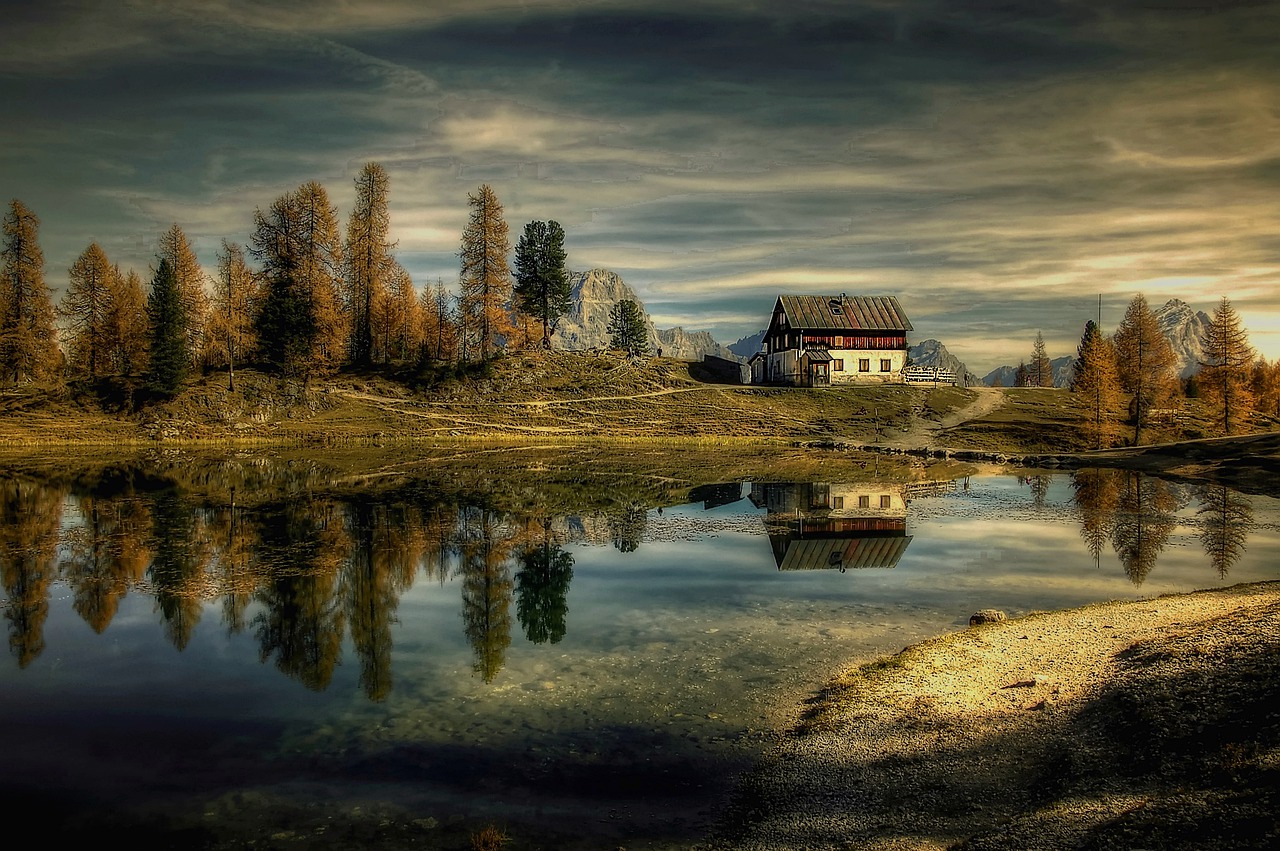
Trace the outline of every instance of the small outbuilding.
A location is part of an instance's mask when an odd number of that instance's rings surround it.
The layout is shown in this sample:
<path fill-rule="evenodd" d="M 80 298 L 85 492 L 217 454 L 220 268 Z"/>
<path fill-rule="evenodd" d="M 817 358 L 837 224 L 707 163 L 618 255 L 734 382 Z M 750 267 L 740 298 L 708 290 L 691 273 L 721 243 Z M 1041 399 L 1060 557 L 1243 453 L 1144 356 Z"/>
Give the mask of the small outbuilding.
<path fill-rule="evenodd" d="M 835 296 L 779 296 L 759 353 L 749 360 L 753 384 L 785 384 L 808 387 L 861 383 L 901 382 L 907 356 L 907 332 L 914 329 L 894 296 L 870 297 L 841 295 Z"/>

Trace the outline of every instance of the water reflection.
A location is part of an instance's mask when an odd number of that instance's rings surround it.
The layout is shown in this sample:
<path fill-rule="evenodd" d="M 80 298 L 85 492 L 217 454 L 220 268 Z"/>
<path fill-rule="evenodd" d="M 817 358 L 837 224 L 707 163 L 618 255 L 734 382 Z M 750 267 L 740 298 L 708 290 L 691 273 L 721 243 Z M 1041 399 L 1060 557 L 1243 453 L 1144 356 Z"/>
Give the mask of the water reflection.
<path fill-rule="evenodd" d="M 857 483 L 752 483 L 750 498 L 754 505 L 767 511 L 766 522 L 777 568 L 782 571 L 825 569 L 893 568 L 898 564 L 911 540 L 907 532 L 907 484 L 888 482 Z"/>
<path fill-rule="evenodd" d="M 651 515 L 651 506 L 634 498 L 618 499 L 610 510 L 552 514 L 535 494 L 529 511 L 499 509 L 492 497 L 467 498 L 423 485 L 382 494 L 325 495 L 316 474 L 305 466 L 284 475 L 255 463 L 237 466 L 235 482 L 273 481 L 282 495 L 248 505 L 237 503 L 237 486 L 228 487 L 229 498 L 198 497 L 155 471 L 125 468 L 73 485 L 0 477 L 0 561 L 10 653 L 24 669 L 43 653 L 53 583 L 65 583 L 76 614 L 98 634 L 106 632 L 129 593 L 147 594 L 168 644 L 182 652 L 213 615 L 227 635 L 252 637 L 260 659 L 314 692 L 330 687 L 347 641 L 358 665 L 360 689 L 370 700 L 383 702 L 393 690 L 392 652 L 401 599 L 418 581 L 458 582 L 457 611 L 476 678 L 489 684 L 504 670 L 514 634 L 534 645 L 557 644 L 569 634 L 575 543 L 611 547 L 628 557 L 684 519 Z M 747 499 L 762 518 L 778 572 L 899 568 L 919 530 L 909 524 L 913 500 L 965 491 L 968 483 L 871 481 L 836 483 L 725 483 L 693 488 L 686 496 L 711 513 Z M 1134 587 L 1148 580 L 1187 506 L 1195 501 L 1195 529 L 1214 573 L 1223 579 L 1241 558 L 1255 526 L 1251 499 L 1224 487 L 1187 488 L 1135 472 L 1084 469 L 1069 476 L 1069 501 L 1077 508 L 1081 537 L 1097 568 L 1110 549 Z M 1057 512 L 1062 476 L 1020 475 L 1035 507 Z"/>

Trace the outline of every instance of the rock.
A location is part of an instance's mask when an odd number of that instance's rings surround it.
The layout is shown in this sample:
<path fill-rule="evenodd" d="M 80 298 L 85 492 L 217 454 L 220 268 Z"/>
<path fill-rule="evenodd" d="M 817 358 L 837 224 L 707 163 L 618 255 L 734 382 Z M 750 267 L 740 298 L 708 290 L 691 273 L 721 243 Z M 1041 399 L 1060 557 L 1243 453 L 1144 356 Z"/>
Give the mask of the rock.
<path fill-rule="evenodd" d="M 1006 620 L 1006 615 L 1003 611 L 992 609 L 985 609 L 974 613 L 970 616 L 969 623 L 970 626 L 1001 622 Z"/>

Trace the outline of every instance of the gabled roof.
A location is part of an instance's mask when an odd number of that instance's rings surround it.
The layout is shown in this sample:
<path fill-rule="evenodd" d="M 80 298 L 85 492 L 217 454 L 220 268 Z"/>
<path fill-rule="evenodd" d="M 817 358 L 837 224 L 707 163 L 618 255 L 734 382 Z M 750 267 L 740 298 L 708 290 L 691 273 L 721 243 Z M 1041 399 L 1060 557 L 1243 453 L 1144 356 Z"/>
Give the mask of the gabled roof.
<path fill-rule="evenodd" d="M 804 330 L 859 331 L 912 331 L 913 327 L 895 297 L 889 296 L 878 297 L 848 296 L 841 294 L 834 296 L 808 295 L 804 296 L 779 296 L 778 304 L 785 314 L 791 328 Z"/>

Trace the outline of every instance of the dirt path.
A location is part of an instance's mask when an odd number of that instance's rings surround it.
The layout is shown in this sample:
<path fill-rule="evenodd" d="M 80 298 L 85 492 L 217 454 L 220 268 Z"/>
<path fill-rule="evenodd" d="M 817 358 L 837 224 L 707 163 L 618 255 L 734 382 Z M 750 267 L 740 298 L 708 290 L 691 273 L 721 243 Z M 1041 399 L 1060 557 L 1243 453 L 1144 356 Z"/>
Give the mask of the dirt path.
<path fill-rule="evenodd" d="M 947 414 L 940 420 L 931 420 L 919 417 L 914 417 L 910 428 L 905 431 L 896 431 L 884 436 L 879 442 L 883 446 L 904 449 L 910 449 L 939 444 L 939 436 L 945 431 L 970 421 L 984 417 L 1001 408 L 1006 403 L 1006 397 L 999 388 L 981 387 L 969 388 L 978 395 L 966 406 Z"/>

